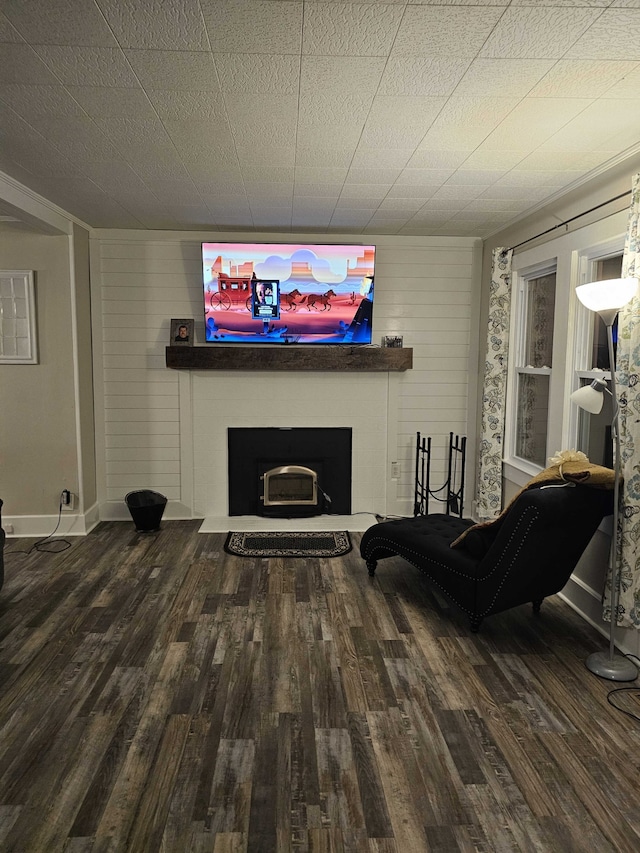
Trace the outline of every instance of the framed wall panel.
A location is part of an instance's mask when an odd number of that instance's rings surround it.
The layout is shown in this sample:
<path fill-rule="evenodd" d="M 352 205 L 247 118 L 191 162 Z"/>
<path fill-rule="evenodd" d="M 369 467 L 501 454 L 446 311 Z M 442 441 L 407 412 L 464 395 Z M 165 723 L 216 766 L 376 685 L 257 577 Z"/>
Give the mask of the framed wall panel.
<path fill-rule="evenodd" d="M 9 364 L 38 364 L 35 303 L 34 271 L 14 270 L 12 271 L 0 271 L 0 363 Z"/>

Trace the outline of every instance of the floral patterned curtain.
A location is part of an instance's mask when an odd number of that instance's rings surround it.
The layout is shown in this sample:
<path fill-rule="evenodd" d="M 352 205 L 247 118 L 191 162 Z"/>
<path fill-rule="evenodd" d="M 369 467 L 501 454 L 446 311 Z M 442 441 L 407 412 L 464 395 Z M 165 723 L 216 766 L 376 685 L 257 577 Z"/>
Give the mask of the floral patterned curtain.
<path fill-rule="evenodd" d="M 623 480 L 618 529 L 618 546 L 621 563 L 621 585 L 616 624 L 640 628 L 640 296 L 636 295 L 632 301 L 620 311 L 618 319 L 618 343 L 616 361 L 616 376 L 618 388 L 622 471 Z M 640 277 L 640 175 L 634 175 L 627 233 L 623 258 L 622 277 Z M 608 579 L 603 616 L 606 621 L 611 621 L 610 578 Z"/>
<path fill-rule="evenodd" d="M 494 518 L 500 513 L 502 501 L 502 466 L 508 351 L 512 249 L 496 248 L 492 254 L 492 268 L 488 323 L 488 332 L 482 403 L 482 418 L 476 500 L 477 514 L 482 519 Z"/>

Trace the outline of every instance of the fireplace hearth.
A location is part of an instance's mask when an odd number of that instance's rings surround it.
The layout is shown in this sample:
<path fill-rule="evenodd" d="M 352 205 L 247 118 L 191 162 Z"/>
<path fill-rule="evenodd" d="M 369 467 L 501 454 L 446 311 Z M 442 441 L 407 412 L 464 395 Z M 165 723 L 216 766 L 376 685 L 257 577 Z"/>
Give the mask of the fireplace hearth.
<path fill-rule="evenodd" d="M 351 470 L 352 428 L 303 427 L 299 428 L 228 428 L 229 515 L 264 515 L 289 518 L 323 514 L 351 515 Z"/>

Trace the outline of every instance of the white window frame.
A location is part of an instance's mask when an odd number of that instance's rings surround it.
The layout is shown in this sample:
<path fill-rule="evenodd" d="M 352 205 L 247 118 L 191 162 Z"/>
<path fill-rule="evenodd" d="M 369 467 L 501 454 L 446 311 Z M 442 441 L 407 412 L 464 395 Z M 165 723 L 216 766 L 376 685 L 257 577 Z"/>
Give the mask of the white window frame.
<path fill-rule="evenodd" d="M 527 293 L 528 281 L 555 273 L 556 279 L 556 314 L 558 301 L 558 278 L 557 259 L 553 257 L 513 272 L 512 277 L 512 293 L 511 340 L 507 387 L 507 407 L 505 437 L 505 466 L 508 466 L 508 478 L 523 483 L 543 469 L 542 467 L 516 455 L 517 439 L 517 394 L 519 377 L 524 374 L 549 376 L 549 419 L 551 415 L 553 362 L 555 354 L 550 367 L 534 368 L 525 366 L 525 349 L 527 306 Z M 554 317 L 554 344 L 556 337 L 556 325 Z"/>
<path fill-rule="evenodd" d="M 591 362 L 593 343 L 593 313 L 580 303 L 574 291 L 573 297 L 575 301 L 575 331 L 573 351 L 572 378 L 570 392 L 576 391 L 584 380 L 591 380 L 595 378 L 603 378 L 609 381 L 611 377 L 610 371 L 604 371 L 587 367 Z M 596 264 L 611 257 L 623 254 L 626 235 L 622 234 L 576 253 L 578 285 L 594 280 Z M 568 421 L 568 429 L 571 447 L 576 447 L 578 442 L 579 421 L 580 413 L 577 406 L 570 405 Z"/>

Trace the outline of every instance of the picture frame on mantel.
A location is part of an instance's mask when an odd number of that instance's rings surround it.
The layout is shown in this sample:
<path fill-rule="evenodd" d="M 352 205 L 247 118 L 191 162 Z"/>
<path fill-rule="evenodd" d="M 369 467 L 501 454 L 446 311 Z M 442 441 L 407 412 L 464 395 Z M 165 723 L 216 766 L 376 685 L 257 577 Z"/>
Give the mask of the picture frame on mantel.
<path fill-rule="evenodd" d="M 194 340 L 194 318 L 186 319 L 172 319 L 170 327 L 170 346 L 193 346 Z"/>

